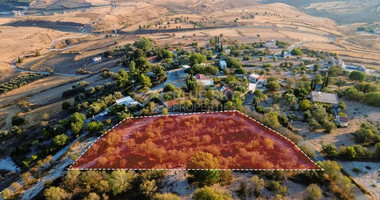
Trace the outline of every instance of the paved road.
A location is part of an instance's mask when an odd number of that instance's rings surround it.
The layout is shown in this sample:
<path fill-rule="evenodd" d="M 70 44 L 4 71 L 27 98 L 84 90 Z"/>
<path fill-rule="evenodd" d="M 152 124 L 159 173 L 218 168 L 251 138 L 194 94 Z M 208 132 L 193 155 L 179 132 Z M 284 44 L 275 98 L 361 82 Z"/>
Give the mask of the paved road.
<path fill-rule="evenodd" d="M 155 88 L 151 88 L 150 92 L 157 92 L 162 91 L 164 87 L 170 83 L 171 83 L 176 87 L 183 87 L 185 84 L 184 80 L 185 82 L 186 73 L 181 69 L 178 69 L 169 71 L 166 72 L 168 76 L 167 80 L 163 83 L 159 85 L 154 87 Z"/>
<path fill-rule="evenodd" d="M 87 37 L 88 35 L 88 31 L 91 27 L 94 24 L 99 21 L 105 16 L 111 13 L 117 6 L 115 0 L 111 1 L 111 10 L 103 14 L 93 21 L 88 24 L 80 30 L 80 34 L 81 32 L 83 34 L 79 36 L 70 36 L 56 39 L 52 44 L 49 49 L 48 52 L 52 51 L 57 52 L 64 51 L 74 47 L 78 45 L 74 45 L 60 49 L 54 49 L 55 45 L 59 42 L 63 40 L 80 38 Z M 50 72 L 46 71 L 36 71 L 19 68 L 16 64 L 18 58 L 17 56 L 11 64 L 10 62 L 11 67 L 15 70 L 21 72 L 39 73 L 42 74 L 51 74 Z M 58 73 L 54 73 L 54 75 L 66 76 L 73 77 L 84 76 L 86 75 L 74 74 Z M 18 57 L 24 57 L 29 55 L 31 54 L 25 54 Z M 33 2 L 29 5 L 31 5 L 39 0 Z"/>

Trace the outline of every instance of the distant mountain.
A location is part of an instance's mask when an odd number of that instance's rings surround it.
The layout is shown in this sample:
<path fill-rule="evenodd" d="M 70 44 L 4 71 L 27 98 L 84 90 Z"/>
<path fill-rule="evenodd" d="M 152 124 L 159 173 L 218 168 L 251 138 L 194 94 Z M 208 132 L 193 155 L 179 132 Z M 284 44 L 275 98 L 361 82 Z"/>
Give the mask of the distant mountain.
<path fill-rule="evenodd" d="M 271 3 L 284 3 L 293 6 L 297 8 L 301 11 L 306 13 L 310 15 L 321 17 L 326 17 L 335 20 L 339 24 L 358 23 L 363 23 L 380 22 L 380 0 L 260 0 L 260 3 L 266 4 Z"/>
<path fill-rule="evenodd" d="M 260 0 L 260 2 L 265 4 L 274 3 L 282 3 L 290 5 L 298 8 L 302 8 L 303 7 L 311 4 L 312 3 L 316 3 L 327 2 L 342 1 L 340 0 Z"/>

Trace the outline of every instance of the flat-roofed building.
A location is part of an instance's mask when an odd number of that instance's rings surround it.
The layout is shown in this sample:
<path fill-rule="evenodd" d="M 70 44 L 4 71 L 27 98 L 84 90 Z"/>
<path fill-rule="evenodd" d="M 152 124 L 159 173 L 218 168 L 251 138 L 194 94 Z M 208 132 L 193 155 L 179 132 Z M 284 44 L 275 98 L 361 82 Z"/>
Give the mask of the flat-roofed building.
<path fill-rule="evenodd" d="M 337 95 L 338 94 L 332 93 L 328 93 L 316 91 L 312 91 L 311 94 L 311 98 L 313 102 L 317 102 L 330 104 L 334 106 L 338 106 L 339 104 L 339 99 Z"/>

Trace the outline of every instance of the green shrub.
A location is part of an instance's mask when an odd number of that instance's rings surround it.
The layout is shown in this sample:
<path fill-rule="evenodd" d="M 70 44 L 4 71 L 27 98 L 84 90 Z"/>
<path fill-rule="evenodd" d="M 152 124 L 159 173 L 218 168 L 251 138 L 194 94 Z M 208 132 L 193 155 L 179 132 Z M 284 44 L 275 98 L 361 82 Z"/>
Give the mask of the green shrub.
<path fill-rule="evenodd" d="M 196 191 L 193 196 L 193 199 L 196 200 L 232 200 L 231 194 L 227 193 L 224 192 L 215 188 L 209 187 L 206 186 L 206 187 L 198 189 Z"/>
<path fill-rule="evenodd" d="M 175 88 L 175 86 L 174 85 L 170 83 L 171 84 L 166 85 L 163 90 L 165 92 L 173 91 Z"/>
<path fill-rule="evenodd" d="M 380 107 L 380 92 L 370 92 L 365 95 L 364 100 L 366 104 L 378 107 Z"/>
<path fill-rule="evenodd" d="M 101 130 L 102 128 L 103 130 L 104 124 L 101 122 L 92 121 L 92 122 L 87 123 L 85 130 L 90 132 L 91 133 L 97 132 Z"/>
<path fill-rule="evenodd" d="M 25 119 L 19 116 L 13 116 L 12 119 L 12 125 L 15 126 L 19 126 L 24 124 L 25 123 Z"/>

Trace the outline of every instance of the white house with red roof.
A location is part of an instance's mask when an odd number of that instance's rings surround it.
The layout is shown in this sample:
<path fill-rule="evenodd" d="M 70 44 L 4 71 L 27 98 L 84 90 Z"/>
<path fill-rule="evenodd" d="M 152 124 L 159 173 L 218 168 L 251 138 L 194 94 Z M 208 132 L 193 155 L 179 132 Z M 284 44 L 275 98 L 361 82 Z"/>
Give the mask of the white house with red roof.
<path fill-rule="evenodd" d="M 206 77 L 204 74 L 199 74 L 195 75 L 195 77 L 196 81 L 197 79 L 197 83 L 201 83 L 206 87 L 215 85 L 214 84 L 214 82 L 212 78 L 211 79 Z"/>
<path fill-rule="evenodd" d="M 256 84 L 264 84 L 266 79 L 264 75 L 258 75 L 253 73 L 249 75 L 248 74 L 248 78 L 249 82 Z"/>
<path fill-rule="evenodd" d="M 277 48 L 276 44 L 276 40 L 267 40 L 264 45 L 265 47 L 272 48 Z"/>

